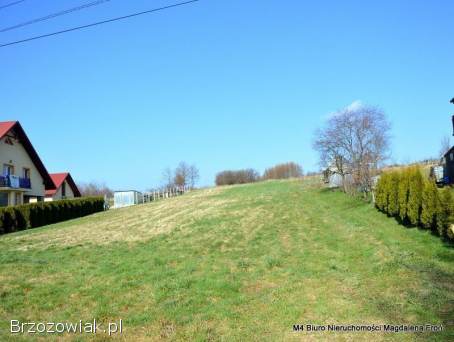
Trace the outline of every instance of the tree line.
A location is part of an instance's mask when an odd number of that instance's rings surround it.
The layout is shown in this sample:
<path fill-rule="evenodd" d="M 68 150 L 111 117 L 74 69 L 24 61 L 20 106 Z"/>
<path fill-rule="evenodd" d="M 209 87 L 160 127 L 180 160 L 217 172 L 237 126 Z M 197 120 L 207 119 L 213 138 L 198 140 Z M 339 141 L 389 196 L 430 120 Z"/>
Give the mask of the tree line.
<path fill-rule="evenodd" d="M 113 195 L 113 190 L 106 185 L 105 183 L 92 181 L 93 182 L 85 183 L 78 183 L 77 186 L 82 196 L 82 197 L 103 196 L 112 197 Z"/>
<path fill-rule="evenodd" d="M 256 169 L 226 170 L 222 171 L 216 174 L 215 180 L 216 186 L 239 184 L 253 183 L 259 181 L 273 179 L 279 179 L 298 178 L 303 176 L 303 168 L 299 164 L 292 162 L 287 162 L 289 163 L 278 164 L 272 167 L 266 169 L 262 176 Z"/>

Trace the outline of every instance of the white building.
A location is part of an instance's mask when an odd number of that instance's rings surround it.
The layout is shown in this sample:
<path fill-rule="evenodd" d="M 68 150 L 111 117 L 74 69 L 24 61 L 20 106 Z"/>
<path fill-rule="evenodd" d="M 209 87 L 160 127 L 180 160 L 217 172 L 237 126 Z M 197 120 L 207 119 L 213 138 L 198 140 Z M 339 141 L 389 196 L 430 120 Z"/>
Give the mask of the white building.
<path fill-rule="evenodd" d="M 143 194 L 141 192 L 133 190 L 128 190 L 126 191 L 115 191 L 114 194 L 114 208 L 118 208 L 130 206 L 138 204 L 142 204 L 144 202 L 143 198 Z"/>
<path fill-rule="evenodd" d="M 61 188 L 61 184 L 56 186 L 22 127 L 18 121 L 0 122 L 0 206 L 16 205 L 44 200 L 47 192 L 55 191 L 56 195 Z M 72 186 L 68 181 L 73 196 L 80 195 Z"/>

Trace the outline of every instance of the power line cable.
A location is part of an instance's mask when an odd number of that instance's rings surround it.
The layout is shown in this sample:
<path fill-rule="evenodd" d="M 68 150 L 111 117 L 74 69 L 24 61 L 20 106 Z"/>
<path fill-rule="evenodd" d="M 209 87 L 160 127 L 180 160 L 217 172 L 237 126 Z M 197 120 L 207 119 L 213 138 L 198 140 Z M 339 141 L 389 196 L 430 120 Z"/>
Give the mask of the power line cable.
<path fill-rule="evenodd" d="M 103 24 L 121 20 L 141 15 L 168 9 L 193 3 L 200 0 L 189 0 L 191 1 L 182 2 L 162 7 L 140 12 L 135 13 L 98 22 L 81 26 L 75 27 L 68 29 L 38 36 L 28 38 L 21 40 L 8 43 L 0 45 L 0 48 L 8 46 L 26 42 L 43 38 L 65 33 L 78 30 Z"/>
<path fill-rule="evenodd" d="M 0 10 L 1 10 L 8 7 L 16 5 L 25 1 L 26 0 L 18 0 L 20 1 L 16 1 L 2 6 L 0 6 Z"/>
<path fill-rule="evenodd" d="M 74 12 L 80 10 L 94 6 L 96 6 L 104 3 L 109 1 L 111 0 L 99 0 L 88 3 L 75 7 L 65 10 L 54 13 L 46 16 L 34 19 L 18 24 L 8 27 L 4 28 L 0 30 L 0 33 L 20 28 L 21 27 L 33 24 L 60 16 Z"/>

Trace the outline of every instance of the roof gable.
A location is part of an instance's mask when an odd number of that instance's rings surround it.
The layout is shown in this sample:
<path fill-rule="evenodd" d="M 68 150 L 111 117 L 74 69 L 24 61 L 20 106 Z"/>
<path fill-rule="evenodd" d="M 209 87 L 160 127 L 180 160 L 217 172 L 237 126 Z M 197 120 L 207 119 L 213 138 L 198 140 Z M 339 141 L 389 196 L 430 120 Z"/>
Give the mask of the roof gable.
<path fill-rule="evenodd" d="M 45 192 L 46 196 L 51 196 L 55 194 L 61 186 L 62 185 L 64 181 L 66 181 L 70 187 L 75 197 L 81 197 L 81 194 L 77 186 L 71 176 L 69 172 L 66 172 L 62 173 L 56 173 L 50 174 L 50 176 L 55 186 L 55 189 L 50 189 Z"/>
<path fill-rule="evenodd" d="M 19 141 L 23 146 L 43 179 L 46 190 L 55 188 L 54 184 L 49 174 L 36 151 L 31 143 L 22 127 L 18 121 L 9 121 L 5 122 L 0 122 L 0 140 L 12 130 L 14 130 L 18 137 Z"/>

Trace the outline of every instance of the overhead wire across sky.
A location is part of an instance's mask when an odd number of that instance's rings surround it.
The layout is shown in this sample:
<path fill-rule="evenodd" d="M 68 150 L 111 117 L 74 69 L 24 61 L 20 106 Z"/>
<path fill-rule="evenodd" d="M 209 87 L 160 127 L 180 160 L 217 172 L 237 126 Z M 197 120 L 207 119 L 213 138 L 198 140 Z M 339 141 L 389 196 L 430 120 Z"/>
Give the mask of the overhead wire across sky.
<path fill-rule="evenodd" d="M 0 6 L 0 10 L 16 5 L 21 3 L 25 1 L 26 0 L 17 0 L 19 1 L 15 1 L 11 3 L 9 3 L 5 5 Z"/>
<path fill-rule="evenodd" d="M 65 10 L 54 13 L 46 16 L 34 19 L 18 24 L 1 29 L 0 28 L 0 33 L 20 28 L 21 27 L 37 23 L 43 21 L 55 18 L 56 17 L 71 13 L 73 12 L 94 6 L 95 6 L 111 1 L 109 0 L 96 0 L 98 1 L 94 1 L 82 5 Z"/>
<path fill-rule="evenodd" d="M 122 20 L 142 15 L 173 8 L 186 5 L 200 1 L 198 0 L 188 0 L 190 1 L 181 2 L 144 11 L 134 13 L 97 22 L 80 26 L 74 27 L 67 29 L 50 33 L 32 37 L 24 39 L 3 44 L 0 44 L 0 48 L 39 39 L 61 34 L 74 31 L 96 26 L 108 23 Z"/>

